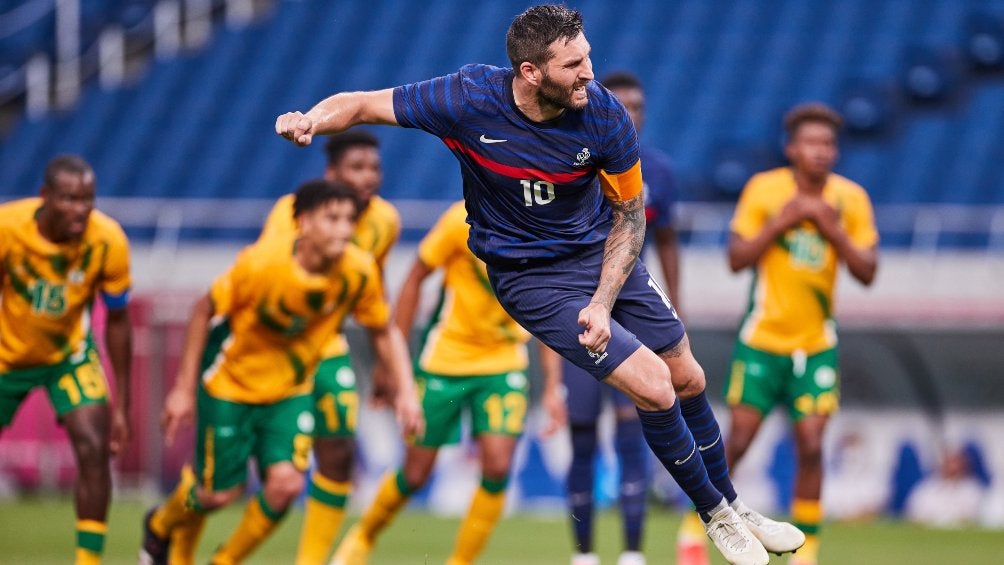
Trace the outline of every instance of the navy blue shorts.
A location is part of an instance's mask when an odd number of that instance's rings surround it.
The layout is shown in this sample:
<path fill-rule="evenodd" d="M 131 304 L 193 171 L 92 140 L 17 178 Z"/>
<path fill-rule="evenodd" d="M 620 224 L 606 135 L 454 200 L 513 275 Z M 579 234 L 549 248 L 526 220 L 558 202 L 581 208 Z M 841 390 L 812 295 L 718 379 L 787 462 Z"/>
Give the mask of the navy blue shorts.
<path fill-rule="evenodd" d="M 567 393 L 566 401 L 568 413 L 568 420 L 571 425 L 594 425 L 598 421 L 603 405 L 603 398 L 608 396 L 615 408 L 626 407 L 635 407 L 634 403 L 622 392 L 607 383 L 596 379 L 588 373 L 566 360 L 562 360 L 562 377 Z"/>
<path fill-rule="evenodd" d="M 639 260 L 623 286 L 611 313 L 611 338 L 603 354 L 591 353 L 577 341 L 582 328 L 578 323 L 579 311 L 589 303 L 598 285 L 604 248 L 600 245 L 590 252 L 539 265 L 489 266 L 490 280 L 500 303 L 517 322 L 542 342 L 597 379 L 607 376 L 642 345 L 658 353 L 673 347 L 684 337 L 685 329 L 670 301 Z"/>

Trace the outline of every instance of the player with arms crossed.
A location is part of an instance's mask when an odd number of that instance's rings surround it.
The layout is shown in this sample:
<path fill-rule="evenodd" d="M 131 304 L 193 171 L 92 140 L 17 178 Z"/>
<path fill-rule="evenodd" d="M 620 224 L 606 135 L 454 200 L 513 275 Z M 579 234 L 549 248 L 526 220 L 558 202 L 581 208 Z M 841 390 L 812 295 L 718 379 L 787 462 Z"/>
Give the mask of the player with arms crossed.
<path fill-rule="evenodd" d="M 131 354 L 131 327 L 126 309 L 130 285 L 128 240 L 118 223 L 95 209 L 95 175 L 89 164 L 77 155 L 58 155 L 47 163 L 39 198 L 23 199 L 0 205 L 0 405 L 0 431 L 10 424 L 18 407 L 33 388 L 44 386 L 61 424 L 66 428 L 77 460 L 78 476 L 75 488 L 77 565 L 100 563 L 107 529 L 107 514 L 111 493 L 110 457 L 123 451 L 129 438 L 128 409 Z M 90 329 L 90 310 L 96 295 L 100 295 L 107 309 L 105 343 L 116 381 L 114 406 L 109 412 L 107 384 Z"/>
<path fill-rule="evenodd" d="M 355 374 L 351 366 L 347 339 L 340 333 L 331 337 L 324 347 L 323 356 L 315 376 L 314 399 L 315 410 L 314 451 L 316 467 L 310 479 L 304 519 L 296 561 L 298 565 L 320 564 L 324 562 L 340 529 L 352 487 L 351 476 L 355 446 L 358 400 Z M 351 239 L 355 245 L 372 254 L 378 263 L 381 280 L 386 259 L 400 232 L 400 217 L 394 206 L 377 194 L 382 180 L 382 167 L 377 138 L 368 132 L 353 130 L 330 137 L 325 145 L 327 161 L 323 176 L 326 180 L 344 183 L 355 191 L 363 207 Z M 270 212 L 259 240 L 264 241 L 294 241 L 297 229 L 292 213 L 294 196 L 290 194 L 280 198 Z M 395 388 L 379 355 L 374 373 L 374 392 L 390 396 Z M 406 342 L 395 346 L 407 351 Z"/>
<path fill-rule="evenodd" d="M 459 530 L 452 553 L 446 562 L 452 565 L 472 564 L 487 542 L 503 510 L 513 453 L 524 425 L 527 406 L 527 341 L 530 335 L 503 310 L 492 292 L 484 262 L 476 258 L 467 246 L 469 228 L 463 201 L 451 205 L 419 245 L 418 254 L 403 284 L 395 308 L 395 324 L 406 335 L 413 326 L 420 299 L 422 282 L 439 267 L 445 271 L 440 301 L 425 330 L 416 365 L 416 376 L 427 423 L 425 434 L 409 444 L 403 467 L 384 477 L 375 500 L 343 540 L 332 563 L 339 565 L 365 565 L 376 538 L 431 475 L 440 446 L 460 441 L 462 412 L 470 412 L 473 436 L 477 439 L 481 457 L 482 479 Z M 546 388 L 545 394 L 557 395 L 556 385 Z"/>
<path fill-rule="evenodd" d="M 242 562 L 274 529 L 303 487 L 315 420 L 313 414 L 313 378 L 326 343 L 339 329 L 349 312 L 370 332 L 379 354 L 401 380 L 400 416 L 405 433 L 421 432 L 422 423 L 411 374 L 403 339 L 389 323 L 390 315 L 373 257 L 350 243 L 360 205 L 354 191 L 342 184 L 319 180 L 304 183 L 297 191 L 292 212 L 298 223 L 298 237 L 293 241 L 265 240 L 245 249 L 231 268 L 216 280 L 209 293 L 197 302 L 190 320 L 178 378 L 164 405 L 165 438 L 170 443 L 179 426 L 198 410 L 194 477 L 183 479 L 167 501 L 146 515 L 141 561 L 145 563 L 191 562 L 195 546 L 179 557 L 169 548 L 174 528 L 202 520 L 204 515 L 236 500 L 243 492 L 248 460 L 254 454 L 263 483 L 260 493 L 249 502 L 235 533 L 213 554 L 213 564 Z M 344 425 L 352 413 L 328 413 L 324 416 Z"/>
<path fill-rule="evenodd" d="M 787 138 L 784 151 L 791 165 L 754 175 L 742 190 L 732 222 L 728 249 L 729 265 L 734 272 L 753 267 L 749 306 L 741 322 L 725 396 L 731 412 L 731 427 L 725 447 L 730 466 L 738 462 L 751 444 L 764 417 L 779 403 L 787 407 L 793 426 L 797 452 L 797 471 L 791 516 L 807 536 L 807 543 L 790 561 L 799 565 L 816 565 L 818 550 L 818 532 L 822 516 L 820 501 L 823 474 L 822 448 L 825 425 L 838 406 L 838 358 L 836 325 L 833 316 L 833 298 L 838 267 L 842 261 L 853 277 L 868 286 L 876 274 L 878 236 L 868 195 L 861 186 L 831 171 L 838 157 L 838 134 L 842 121 L 838 113 L 823 104 L 813 103 L 793 107 L 783 119 Z"/>
<path fill-rule="evenodd" d="M 694 502 L 717 546 L 731 563 L 768 563 L 764 542 L 775 551 L 792 551 L 805 541 L 800 532 L 789 525 L 770 522 L 771 529 L 756 528 L 763 542 L 752 535 L 746 524 L 766 520 L 744 506 L 732 490 L 717 425 L 704 393 L 704 373 L 690 351 L 683 327 L 667 299 L 637 259 L 644 239 L 645 222 L 637 138 L 627 112 L 612 94 L 594 81 L 580 13 L 562 6 L 534 6 L 515 18 L 507 34 L 507 50 L 514 69 L 469 64 L 454 74 L 386 90 L 335 94 L 305 113 L 291 112 L 278 117 L 275 131 L 299 145 L 309 144 L 314 135 L 334 133 L 360 123 L 393 124 L 423 129 L 441 138 L 461 164 L 472 251 L 487 264 L 489 277 L 498 300 L 513 319 L 547 345 L 592 374 L 626 393 L 637 406 L 648 444 Z M 674 387 L 689 401 L 683 412 Z"/>
<path fill-rule="evenodd" d="M 624 549 L 618 560 L 618 565 L 644 565 L 645 559 L 641 549 L 648 492 L 650 483 L 649 458 L 638 414 L 632 401 L 623 393 L 597 379 L 568 360 L 563 360 L 549 348 L 540 347 L 541 365 L 545 375 L 558 371 L 564 381 L 572 448 L 572 460 L 566 479 L 571 521 L 577 552 L 572 559 L 572 565 L 596 565 L 600 560 L 593 551 L 594 466 L 597 441 L 597 425 L 605 397 L 612 403 L 615 419 L 614 446 L 619 466 L 619 505 L 622 521 Z M 642 145 L 640 151 L 644 183 L 643 188 L 647 231 L 646 244 L 653 243 L 675 310 L 678 285 L 678 253 L 676 233 L 672 222 L 675 186 L 668 156 L 654 148 Z M 602 78 L 600 82 L 622 102 L 639 134 L 644 124 L 645 96 L 640 80 L 634 75 L 626 72 L 614 72 Z"/>

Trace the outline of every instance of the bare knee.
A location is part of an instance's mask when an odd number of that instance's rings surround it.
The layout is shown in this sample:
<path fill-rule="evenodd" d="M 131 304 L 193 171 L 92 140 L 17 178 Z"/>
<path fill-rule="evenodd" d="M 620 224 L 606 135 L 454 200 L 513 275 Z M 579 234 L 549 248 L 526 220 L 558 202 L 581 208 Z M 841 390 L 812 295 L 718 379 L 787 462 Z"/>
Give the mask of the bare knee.
<path fill-rule="evenodd" d="M 305 479 L 304 474 L 295 468 L 292 463 L 283 462 L 272 465 L 268 468 L 263 489 L 266 502 L 275 510 L 282 510 L 288 507 L 303 490 L 305 486 Z"/>
<path fill-rule="evenodd" d="M 425 485 L 432 472 L 438 453 L 438 449 L 425 447 L 412 446 L 408 448 L 404 464 L 402 468 L 402 472 L 405 482 L 411 490 L 416 490 Z"/>
<path fill-rule="evenodd" d="M 822 467 L 822 457 L 823 453 L 822 438 L 802 438 L 798 441 L 797 450 L 798 466 L 803 469 L 816 469 Z"/>
<path fill-rule="evenodd" d="M 684 399 L 695 397 L 704 391 L 706 387 L 706 377 L 703 369 L 694 357 L 689 346 L 689 338 L 685 335 L 680 342 L 668 350 L 661 352 L 659 356 L 669 369 L 672 382 L 676 394 Z"/>
<path fill-rule="evenodd" d="M 639 409 L 649 411 L 664 410 L 669 408 L 675 401 L 675 394 L 670 376 L 670 371 L 666 364 L 650 350 L 641 347 L 604 379 L 610 384 L 625 393 Z"/>
<path fill-rule="evenodd" d="M 486 478 L 490 480 L 496 481 L 504 479 L 509 476 L 511 465 L 511 457 L 506 457 L 498 455 L 482 460 L 482 475 Z"/>
<path fill-rule="evenodd" d="M 217 509 L 228 505 L 232 503 L 242 495 L 244 490 L 242 486 L 238 486 L 222 491 L 204 491 L 201 487 L 196 490 L 196 495 L 201 506 L 208 511 Z"/>
<path fill-rule="evenodd" d="M 350 480 L 355 447 L 354 440 L 347 438 L 317 438 L 314 443 L 314 452 L 317 468 L 322 475 L 334 481 L 345 482 Z"/>
<path fill-rule="evenodd" d="M 109 445 L 106 438 L 100 437 L 96 434 L 81 434 L 74 439 L 74 449 L 81 475 L 94 472 L 104 474 L 109 472 L 108 468 L 110 457 Z"/>

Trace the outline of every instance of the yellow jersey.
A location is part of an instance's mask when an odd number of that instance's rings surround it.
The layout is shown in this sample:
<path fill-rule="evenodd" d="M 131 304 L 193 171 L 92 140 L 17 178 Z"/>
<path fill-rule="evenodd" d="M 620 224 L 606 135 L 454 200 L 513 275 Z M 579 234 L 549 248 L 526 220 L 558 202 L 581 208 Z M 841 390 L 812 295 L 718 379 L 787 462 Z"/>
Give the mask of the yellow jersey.
<path fill-rule="evenodd" d="M 783 236 L 770 245 L 757 263 L 750 291 L 749 304 L 741 325 L 739 339 L 749 346 L 772 353 L 786 355 L 800 350 L 810 355 L 837 345 L 836 327 L 833 317 L 833 302 L 838 263 L 837 253 L 812 222 L 805 219 L 801 224 L 786 231 Z M 781 167 L 754 175 L 742 190 L 731 225 L 731 232 L 745 239 L 754 238 L 772 217 L 776 216 L 797 191 L 793 171 L 788 167 Z M 866 191 L 859 185 L 842 176 L 830 173 L 821 197 L 838 212 L 840 224 L 856 247 L 869 248 L 877 244 L 878 236 L 874 221 L 872 206 Z"/>
<path fill-rule="evenodd" d="M 358 247 L 373 254 L 382 269 L 390 250 L 400 237 L 401 225 L 399 213 L 391 203 L 375 194 L 357 220 L 357 226 L 352 240 Z M 279 198 L 269 213 L 259 240 L 278 236 L 295 240 L 297 228 L 293 215 L 293 206 L 295 198 L 293 194 L 288 194 Z"/>
<path fill-rule="evenodd" d="M 391 247 L 397 242 L 400 234 L 400 217 L 394 205 L 374 194 L 368 206 L 358 218 L 357 225 L 352 241 L 361 249 L 371 253 L 380 267 L 380 276 Z M 298 230 L 293 214 L 295 194 L 288 194 L 279 198 L 268 215 L 258 241 L 270 241 L 293 242 L 297 236 Z M 325 346 L 324 358 L 332 358 L 347 354 L 349 350 L 348 342 L 340 330 Z"/>
<path fill-rule="evenodd" d="M 90 308 L 97 292 L 102 292 L 111 308 L 124 307 L 130 284 L 128 239 L 116 220 L 96 210 L 90 214 L 87 225 L 79 241 L 55 244 L 44 238 L 39 231 L 36 216 L 42 205 L 41 198 L 25 198 L 0 205 L 0 344 L 0 372 L 59 363 L 74 354 L 83 353 L 90 330 Z"/>
<path fill-rule="evenodd" d="M 470 227 L 466 222 L 466 210 L 462 201 L 452 205 L 419 244 L 418 253 L 420 260 L 432 269 L 443 267 L 444 272 L 443 285 L 440 303 L 426 330 L 419 360 L 419 367 L 428 372 L 443 375 L 468 375 L 493 374 L 526 369 L 528 364 L 526 345 L 530 334 L 516 323 L 499 304 L 490 285 L 485 264 L 469 250 L 467 243 Z"/>
<path fill-rule="evenodd" d="M 256 243 L 243 250 L 232 267 L 215 281 L 210 290 L 215 325 L 226 323 L 229 331 L 216 357 L 202 375 L 206 390 L 215 397 L 231 401 L 253 404 L 272 403 L 287 397 L 310 392 L 313 385 L 313 375 L 331 337 L 339 333 L 344 320 L 349 313 L 364 327 L 384 327 L 389 323 L 390 309 L 385 298 L 377 265 L 370 254 L 350 244 L 341 258 L 325 274 L 313 274 L 304 270 L 294 258 L 292 243 L 284 245 L 269 241 Z"/>

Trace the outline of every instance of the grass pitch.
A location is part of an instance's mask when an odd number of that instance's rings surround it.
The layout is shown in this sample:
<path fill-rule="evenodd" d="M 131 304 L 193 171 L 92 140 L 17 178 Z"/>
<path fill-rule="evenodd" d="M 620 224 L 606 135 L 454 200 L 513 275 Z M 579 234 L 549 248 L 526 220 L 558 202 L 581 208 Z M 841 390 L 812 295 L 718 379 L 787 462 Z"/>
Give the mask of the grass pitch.
<path fill-rule="evenodd" d="M 943 565 L 947 563 L 1000 563 L 1004 552 L 1004 532 L 971 529 L 959 530 L 932 530 L 900 522 L 878 522 L 863 524 L 825 524 L 821 560 L 824 565 Z M 0 502 L 0 564 L 64 564 L 72 561 L 74 518 L 70 499 L 27 498 Z M 562 565 L 568 563 L 572 548 L 570 528 L 565 516 L 518 514 L 505 517 L 498 527 L 479 563 L 483 565 Z M 372 565 L 419 565 L 443 563 L 451 547 L 459 520 L 436 517 L 416 509 L 404 512 L 381 537 L 371 560 Z M 141 535 L 140 524 L 146 503 L 121 499 L 112 504 L 105 564 L 135 564 Z M 676 512 L 652 508 L 644 548 L 651 565 L 673 564 L 673 544 L 679 516 Z M 296 508 L 272 538 L 253 555 L 248 564 L 292 563 L 303 511 Z M 207 563 L 212 549 L 226 538 L 239 519 L 243 505 L 236 505 L 210 517 L 199 548 L 198 562 Z M 605 564 L 614 564 L 619 551 L 620 528 L 616 514 L 610 511 L 599 514 L 596 532 L 596 550 Z M 786 563 L 786 558 L 772 557 L 771 563 Z M 725 562 L 715 558 L 714 565 Z"/>

